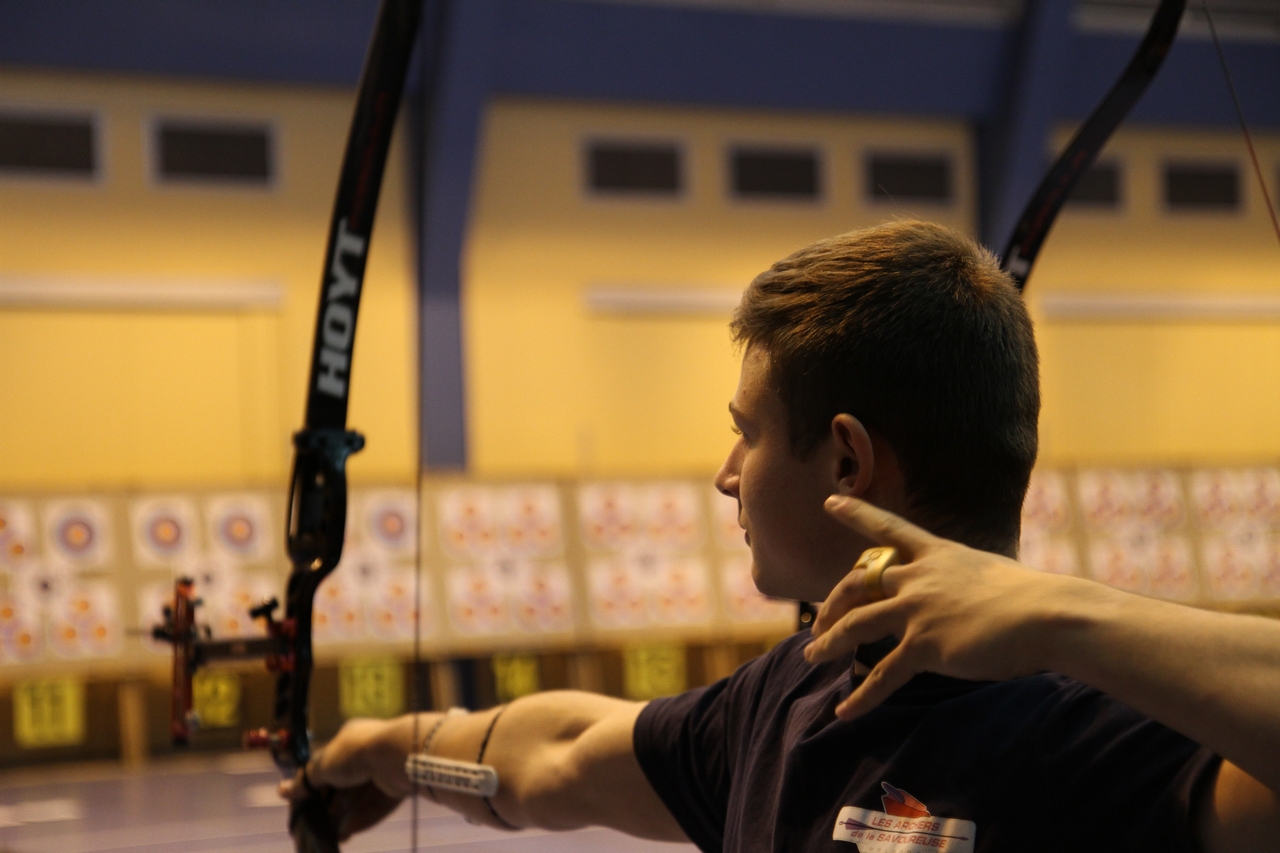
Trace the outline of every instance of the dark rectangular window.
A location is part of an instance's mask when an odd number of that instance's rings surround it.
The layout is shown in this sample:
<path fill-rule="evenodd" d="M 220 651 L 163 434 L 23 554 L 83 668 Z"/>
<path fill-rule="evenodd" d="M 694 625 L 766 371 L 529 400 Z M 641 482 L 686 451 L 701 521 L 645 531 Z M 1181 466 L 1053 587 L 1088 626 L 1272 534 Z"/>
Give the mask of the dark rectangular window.
<path fill-rule="evenodd" d="M 92 120 L 86 117 L 43 117 L 9 114 L 0 116 L 0 173 L 81 177 L 92 177 L 96 168 L 95 128 Z"/>
<path fill-rule="evenodd" d="M 1166 164 L 1164 172 L 1164 192 L 1166 205 L 1173 210 L 1230 211 L 1240 209 L 1239 173 L 1236 164 L 1222 164 Z"/>
<path fill-rule="evenodd" d="M 156 134 L 158 177 L 164 181 L 199 181 L 268 184 L 272 176 L 270 130 L 264 126 L 239 126 L 200 124 L 164 121 L 158 124 Z"/>
<path fill-rule="evenodd" d="M 1107 207 L 1118 207 L 1120 203 L 1120 180 L 1121 173 L 1119 163 L 1103 162 L 1094 164 L 1080 176 L 1069 197 L 1069 202 L 1075 206 L 1100 208 Z"/>
<path fill-rule="evenodd" d="M 819 193 L 819 170 L 817 153 L 811 150 L 794 150 L 753 148 L 734 148 L 731 153 L 733 192 L 740 197 L 757 197 L 803 199 L 817 197 Z"/>
<path fill-rule="evenodd" d="M 873 200 L 900 201 L 919 201 L 935 203 L 951 202 L 953 193 L 951 158 L 945 155 L 919 155 L 896 153 L 877 153 L 869 155 L 866 161 L 866 170 L 868 194 Z"/>
<path fill-rule="evenodd" d="M 633 143 L 597 142 L 590 145 L 588 152 L 588 174 L 589 186 L 593 191 L 614 193 L 677 194 L 682 185 L 680 149 L 676 145 L 667 143 Z"/>

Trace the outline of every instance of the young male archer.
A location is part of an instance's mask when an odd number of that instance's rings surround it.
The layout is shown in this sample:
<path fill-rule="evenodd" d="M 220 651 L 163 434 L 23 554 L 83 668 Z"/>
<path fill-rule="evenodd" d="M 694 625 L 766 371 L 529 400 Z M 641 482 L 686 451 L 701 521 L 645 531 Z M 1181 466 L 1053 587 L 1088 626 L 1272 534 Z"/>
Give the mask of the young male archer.
<path fill-rule="evenodd" d="M 394 797 L 412 794 L 405 758 L 415 753 L 484 764 L 497 772 L 497 793 L 485 798 L 430 787 L 425 792 L 476 821 L 498 826 L 561 829 L 600 824 L 652 839 L 691 840 L 704 850 L 1004 850 L 1223 850 L 1280 848 L 1280 626 L 1263 619 L 1206 613 L 1125 594 L 1083 580 L 1039 575 L 1014 564 L 1021 504 L 1035 456 L 1039 394 L 1033 330 L 1019 295 L 992 256 L 961 235 L 928 223 L 900 222 L 820 241 L 775 264 L 748 287 L 731 328 L 745 349 L 740 382 L 730 407 L 739 436 L 715 483 L 738 501 L 758 588 L 775 597 L 824 601 L 814 625 L 714 685 L 645 704 L 569 691 L 539 694 L 466 716 L 350 722 L 283 794 L 297 800 L 308 786 L 348 787 L 372 781 Z M 856 647 L 889 637 L 899 641 L 870 671 L 852 660 Z M 874 543 L 895 547 L 902 565 L 852 568 Z"/>

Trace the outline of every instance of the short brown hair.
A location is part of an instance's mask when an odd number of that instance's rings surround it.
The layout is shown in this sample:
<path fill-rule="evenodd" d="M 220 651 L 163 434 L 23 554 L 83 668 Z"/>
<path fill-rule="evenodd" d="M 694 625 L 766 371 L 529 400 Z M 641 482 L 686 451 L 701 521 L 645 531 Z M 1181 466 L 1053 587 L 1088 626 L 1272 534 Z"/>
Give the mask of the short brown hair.
<path fill-rule="evenodd" d="M 771 358 L 771 378 L 787 409 L 792 450 L 801 459 L 831 434 L 831 421 L 839 413 L 851 413 L 893 446 L 903 468 L 909 500 L 919 519 L 940 532 L 979 547 L 1002 551 L 1018 541 L 1021 506 L 1037 450 L 1037 422 L 1040 404 L 1037 355 L 1032 326 L 1019 292 L 992 254 L 956 231 L 931 223 L 899 221 L 819 241 L 774 264 L 751 283 L 734 315 L 731 330 L 737 343 L 762 347 Z"/>

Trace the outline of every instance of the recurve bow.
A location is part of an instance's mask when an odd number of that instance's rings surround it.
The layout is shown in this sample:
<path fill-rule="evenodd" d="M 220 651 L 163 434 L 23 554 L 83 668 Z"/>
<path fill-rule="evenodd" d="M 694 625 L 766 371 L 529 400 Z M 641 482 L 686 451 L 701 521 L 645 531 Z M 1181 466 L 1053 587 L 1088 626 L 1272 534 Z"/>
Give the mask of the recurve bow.
<path fill-rule="evenodd" d="M 171 735 L 175 743 L 186 744 L 198 723 L 192 705 L 192 677 L 198 668 L 214 660 L 263 658 L 276 680 L 272 728 L 246 732 L 245 746 L 269 749 L 279 770 L 288 777 L 305 767 L 313 752 L 309 720 L 309 690 L 313 668 L 312 619 L 315 592 L 341 559 L 347 511 L 346 460 L 364 446 L 364 436 L 346 427 L 351 361 L 362 285 L 384 168 L 425 0 L 383 0 L 363 67 L 328 237 L 309 378 L 304 427 L 293 436 L 294 452 L 287 513 L 287 552 L 291 563 L 282 618 L 275 618 L 279 603 L 274 597 L 249 612 L 266 623 L 267 636 L 213 639 L 197 620 L 198 599 L 191 579 L 178 579 L 164 623 L 153 629 L 153 637 L 173 644 Z M 317 790 L 290 810 L 289 829 L 299 851 L 338 852 L 338 842 L 360 827 L 350 825 L 355 814 L 365 824 L 390 812 L 398 803 L 370 784 L 349 790 Z M 426 0 L 434 30 L 425 41 L 434 63 L 441 22 L 440 2 Z"/>

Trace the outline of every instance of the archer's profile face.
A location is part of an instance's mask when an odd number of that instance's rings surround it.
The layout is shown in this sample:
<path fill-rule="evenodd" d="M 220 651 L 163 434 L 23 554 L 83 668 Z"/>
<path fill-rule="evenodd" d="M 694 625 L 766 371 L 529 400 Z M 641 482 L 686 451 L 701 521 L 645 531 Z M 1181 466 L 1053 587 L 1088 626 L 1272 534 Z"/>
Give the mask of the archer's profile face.
<path fill-rule="evenodd" d="M 738 500 L 739 519 L 752 553 L 753 575 L 757 588 L 768 596 L 819 602 L 848 571 L 866 543 L 831 518 L 822 507 L 825 499 L 838 489 L 838 463 L 832 452 L 833 439 L 828 439 L 801 460 L 792 453 L 785 407 L 779 394 L 770 385 L 768 353 L 758 347 L 749 347 L 743 359 L 738 387 L 730 406 L 738 438 L 714 480 L 719 491 Z"/>

